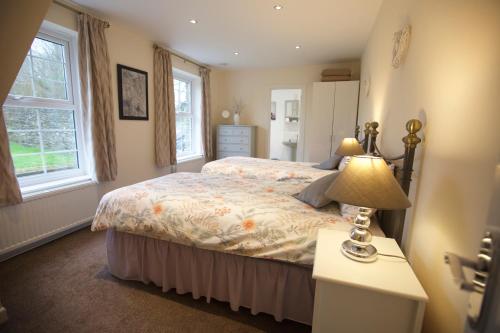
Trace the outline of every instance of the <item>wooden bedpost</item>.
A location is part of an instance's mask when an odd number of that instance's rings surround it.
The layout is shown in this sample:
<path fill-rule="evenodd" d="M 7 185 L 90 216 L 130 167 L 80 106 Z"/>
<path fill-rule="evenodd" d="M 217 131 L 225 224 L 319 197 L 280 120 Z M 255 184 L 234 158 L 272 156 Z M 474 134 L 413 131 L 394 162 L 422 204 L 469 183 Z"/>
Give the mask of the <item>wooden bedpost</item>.
<path fill-rule="evenodd" d="M 370 139 L 370 122 L 366 122 L 364 125 L 364 134 L 363 149 L 367 154 L 368 152 L 368 146 Z"/>
<path fill-rule="evenodd" d="M 379 123 L 375 121 L 370 123 L 370 135 L 371 139 L 370 140 L 370 144 L 369 153 L 376 155 L 375 147 L 377 136 L 379 133 L 377 129 L 379 127 Z"/>
<path fill-rule="evenodd" d="M 358 125 L 355 126 L 355 131 L 354 136 L 355 134 L 355 138 L 359 143 L 359 140 L 360 126 Z"/>

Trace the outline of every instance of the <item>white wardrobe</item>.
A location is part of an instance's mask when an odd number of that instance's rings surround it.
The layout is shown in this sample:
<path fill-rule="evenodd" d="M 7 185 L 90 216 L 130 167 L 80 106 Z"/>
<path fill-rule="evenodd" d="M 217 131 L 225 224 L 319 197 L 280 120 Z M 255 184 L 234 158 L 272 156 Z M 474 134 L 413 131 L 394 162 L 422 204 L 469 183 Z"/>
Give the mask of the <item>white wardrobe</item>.
<path fill-rule="evenodd" d="M 358 105 L 358 101 L 359 81 L 339 81 L 337 82 L 314 82 L 313 85 L 311 109 L 307 111 L 305 129 L 304 156 L 304 161 L 317 162 L 321 162 L 331 157 L 344 137 L 354 137 Z"/>

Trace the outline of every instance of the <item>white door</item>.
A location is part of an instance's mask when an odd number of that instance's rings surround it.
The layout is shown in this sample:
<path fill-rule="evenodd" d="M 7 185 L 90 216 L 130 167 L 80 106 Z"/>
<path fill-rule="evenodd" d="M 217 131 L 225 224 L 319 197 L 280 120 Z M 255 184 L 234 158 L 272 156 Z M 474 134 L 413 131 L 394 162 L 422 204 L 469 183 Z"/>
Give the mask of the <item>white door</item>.
<path fill-rule="evenodd" d="M 313 82 L 312 107 L 307 114 L 305 142 L 305 161 L 318 162 L 326 160 L 330 157 L 331 147 L 331 138 L 333 122 L 333 110 L 335 102 L 335 92 L 336 82 Z"/>

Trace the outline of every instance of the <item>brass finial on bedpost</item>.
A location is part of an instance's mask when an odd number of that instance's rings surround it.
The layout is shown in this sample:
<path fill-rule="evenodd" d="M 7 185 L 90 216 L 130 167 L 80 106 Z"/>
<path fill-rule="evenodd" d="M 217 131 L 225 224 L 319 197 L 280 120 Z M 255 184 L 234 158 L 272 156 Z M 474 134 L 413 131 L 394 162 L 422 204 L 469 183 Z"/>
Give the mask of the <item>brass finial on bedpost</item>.
<path fill-rule="evenodd" d="M 406 124 L 406 128 L 409 134 L 402 139 L 402 140 L 405 144 L 405 148 L 416 148 L 416 147 L 421 141 L 421 140 L 416 134 L 422 128 L 422 124 L 419 120 L 415 119 L 410 119 Z"/>
<path fill-rule="evenodd" d="M 366 152 L 368 152 L 368 146 L 370 138 L 370 122 L 366 122 L 364 125 L 364 135 L 363 146 L 363 150 Z"/>
<path fill-rule="evenodd" d="M 359 140 L 360 126 L 358 125 L 355 126 L 355 131 L 354 136 L 355 134 L 355 138 L 359 143 Z"/>
<path fill-rule="evenodd" d="M 373 154 L 375 153 L 375 145 L 377 136 L 379 133 L 377 129 L 379 127 L 379 123 L 375 121 L 374 121 L 370 123 L 370 136 L 371 134 L 370 147 L 369 152 Z"/>
<path fill-rule="evenodd" d="M 364 125 L 365 128 L 364 131 L 365 136 L 368 136 L 370 132 L 370 127 L 371 123 L 370 122 L 366 122 Z"/>

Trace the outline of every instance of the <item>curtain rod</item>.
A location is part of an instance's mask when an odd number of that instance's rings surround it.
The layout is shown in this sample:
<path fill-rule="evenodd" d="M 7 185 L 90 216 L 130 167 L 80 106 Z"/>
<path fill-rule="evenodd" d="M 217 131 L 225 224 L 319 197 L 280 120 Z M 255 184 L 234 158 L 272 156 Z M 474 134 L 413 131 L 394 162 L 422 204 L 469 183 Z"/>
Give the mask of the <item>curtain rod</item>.
<path fill-rule="evenodd" d="M 154 42 L 153 47 L 157 47 L 162 48 L 166 50 L 176 57 L 184 61 L 184 62 L 188 62 L 199 67 L 206 68 L 208 69 L 209 67 L 196 61 L 189 58 L 190 57 L 183 56 L 179 54 L 175 51 L 169 48 L 162 46 L 157 43 L 155 43 Z"/>
<path fill-rule="evenodd" d="M 53 2 L 62 7 L 72 11 L 78 14 L 83 14 L 83 13 L 87 14 L 95 16 L 94 15 L 94 14 L 90 12 L 81 6 L 72 2 L 65 0 L 53 0 Z M 110 23 L 104 20 L 103 20 L 105 23 L 107 28 L 109 28 L 110 27 Z"/>

